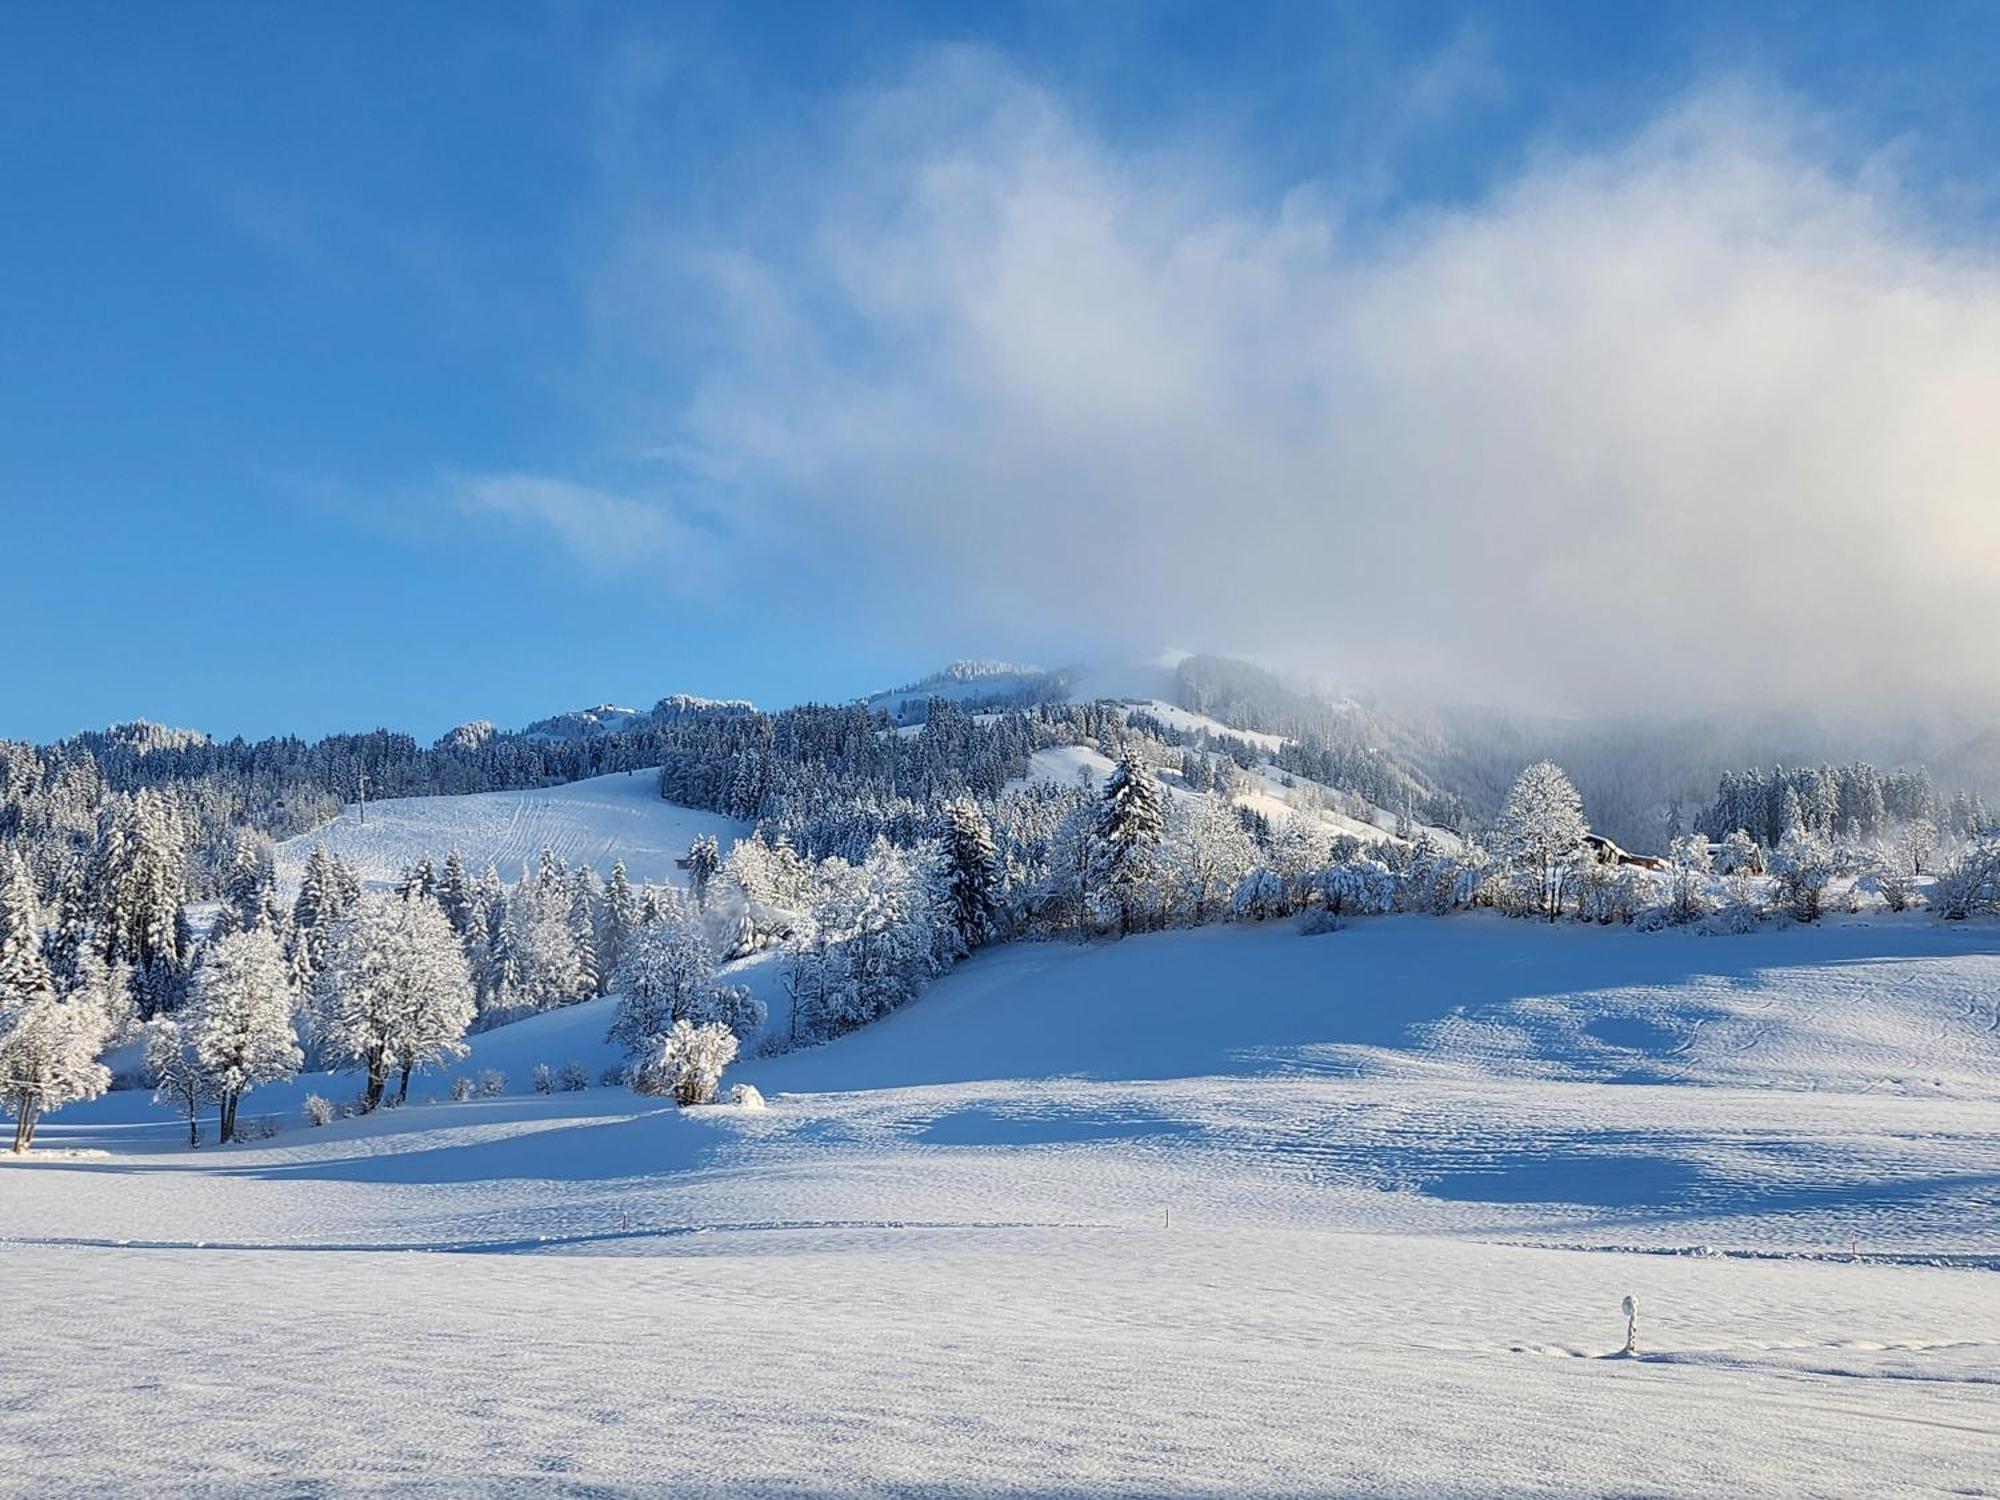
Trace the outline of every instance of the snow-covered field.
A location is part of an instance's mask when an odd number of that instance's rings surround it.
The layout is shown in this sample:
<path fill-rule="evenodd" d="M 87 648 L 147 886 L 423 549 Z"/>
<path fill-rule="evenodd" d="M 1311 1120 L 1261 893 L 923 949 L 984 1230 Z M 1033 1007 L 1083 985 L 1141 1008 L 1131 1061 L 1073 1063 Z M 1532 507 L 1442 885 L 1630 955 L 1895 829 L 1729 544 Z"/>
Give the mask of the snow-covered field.
<path fill-rule="evenodd" d="M 513 1093 L 286 1132 L 271 1143 L 190 1154 L 140 1095 L 115 1096 L 50 1118 L 45 1159 L 1 1168 L 0 1492 L 787 1494 L 1995 1494 L 2000 1480 L 2000 931 L 1908 919 L 1714 938 L 1465 918 L 1385 918 L 1309 939 L 1285 929 L 1211 928 L 1088 946 L 1018 945 L 980 956 L 888 1021 L 829 1047 L 740 1065 L 772 1107 L 678 1112 L 606 1087 L 546 1099 L 523 1092 L 531 1063 L 602 1058 L 603 1001 L 484 1035 L 464 1068 L 505 1067 Z M 295 1107 L 313 1080 L 251 1096 L 245 1114 Z M 1639 1357 L 1621 1358 L 1624 1295 L 1640 1302 Z"/>
<path fill-rule="evenodd" d="M 368 804 L 365 826 L 353 805 L 327 825 L 277 846 L 280 883 L 294 890 L 315 843 L 350 862 L 370 885 L 387 886 L 425 854 L 438 863 L 455 847 L 475 876 L 489 861 L 509 883 L 547 847 L 569 865 L 587 863 L 604 876 L 622 858 L 634 883 L 685 883 L 675 865 L 695 836 L 712 833 L 725 851 L 748 828 L 717 814 L 681 807 L 661 800 L 656 773 L 635 770 L 544 789 L 387 800 Z"/>

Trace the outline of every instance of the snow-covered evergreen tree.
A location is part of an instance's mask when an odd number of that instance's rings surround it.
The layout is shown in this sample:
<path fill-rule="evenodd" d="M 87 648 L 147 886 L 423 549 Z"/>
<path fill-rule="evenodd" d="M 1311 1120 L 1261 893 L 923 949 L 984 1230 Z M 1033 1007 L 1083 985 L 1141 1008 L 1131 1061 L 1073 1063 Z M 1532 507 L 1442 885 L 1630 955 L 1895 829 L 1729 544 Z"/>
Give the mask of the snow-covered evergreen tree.
<path fill-rule="evenodd" d="M 580 993 L 585 999 L 605 993 L 606 980 L 601 968 L 599 954 L 599 930 L 601 923 L 602 897 L 595 874 L 588 866 L 580 866 L 571 879 L 567 917 L 571 939 L 575 952 Z"/>
<path fill-rule="evenodd" d="M 990 824 L 974 802 L 959 797 L 948 803 L 943 814 L 939 856 L 936 867 L 939 886 L 935 900 L 943 913 L 957 953 L 970 953 L 993 937 L 1000 917 L 1000 869 Z"/>
<path fill-rule="evenodd" d="M 292 956 L 291 971 L 295 980 L 308 982 L 322 964 L 328 935 L 344 909 L 345 895 L 337 864 L 328 854 L 323 845 L 315 844 L 307 859 L 292 913 Z"/>
<path fill-rule="evenodd" d="M 463 939 L 471 933 L 477 915 L 478 907 L 472 883 L 469 879 L 460 850 L 453 848 L 448 853 L 437 882 L 436 900 L 454 931 Z"/>
<path fill-rule="evenodd" d="M 561 878 L 552 876 L 548 884 L 525 872 L 507 900 L 500 951 L 519 1005 L 536 1011 L 576 1003 L 594 993 L 571 921 L 571 905 Z"/>
<path fill-rule="evenodd" d="M 1156 909 L 1156 886 L 1159 870 L 1158 850 L 1165 833 L 1165 791 L 1150 767 L 1137 756 L 1129 753 L 1117 762 L 1102 791 L 1097 824 L 1097 870 L 1093 898 L 1121 935 L 1148 924 Z"/>
<path fill-rule="evenodd" d="M 598 960 L 606 980 L 614 978 L 624 963 L 639 928 L 639 902 L 630 884 L 624 863 L 620 860 L 614 864 L 606 885 L 603 898 Z"/>
<path fill-rule="evenodd" d="M 690 882 L 690 888 L 698 905 L 706 906 L 710 884 L 721 868 L 722 860 L 716 839 L 711 835 L 704 834 L 696 837 L 690 844 L 686 858 L 686 866 Z"/>

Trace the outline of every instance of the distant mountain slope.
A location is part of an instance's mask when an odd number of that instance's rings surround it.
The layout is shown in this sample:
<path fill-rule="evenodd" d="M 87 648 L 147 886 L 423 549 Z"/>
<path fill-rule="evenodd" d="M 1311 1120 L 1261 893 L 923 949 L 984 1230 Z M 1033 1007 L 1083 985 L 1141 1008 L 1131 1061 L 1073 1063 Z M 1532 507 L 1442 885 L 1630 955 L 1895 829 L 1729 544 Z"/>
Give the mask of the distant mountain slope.
<path fill-rule="evenodd" d="M 604 704 L 543 718 L 514 733 L 511 737 L 530 740 L 594 739 L 705 714 L 733 715 L 753 712 L 753 705 L 745 699 L 716 700 L 679 693 L 660 699 L 649 711 L 609 704 Z"/>
<path fill-rule="evenodd" d="M 294 889 L 313 846 L 321 844 L 353 865 L 369 885 L 386 886 L 426 854 L 438 863 L 455 847 L 471 872 L 476 874 L 490 861 L 509 882 L 546 847 L 568 864 L 587 863 L 603 876 L 621 859 L 634 883 L 685 883 L 675 864 L 698 834 L 712 834 L 725 850 L 749 828 L 715 813 L 684 808 L 660 800 L 656 774 L 639 771 L 602 776 L 549 789 L 401 799 L 368 804 L 364 826 L 357 808 L 350 806 L 333 822 L 277 846 L 280 883 Z"/>
<path fill-rule="evenodd" d="M 903 686 L 871 694 L 862 700 L 865 707 L 888 714 L 898 725 L 922 722 L 928 703 L 935 698 L 945 699 L 971 711 L 1000 710 L 1067 698 L 1069 673 L 997 661 L 958 661 L 941 670 Z"/>

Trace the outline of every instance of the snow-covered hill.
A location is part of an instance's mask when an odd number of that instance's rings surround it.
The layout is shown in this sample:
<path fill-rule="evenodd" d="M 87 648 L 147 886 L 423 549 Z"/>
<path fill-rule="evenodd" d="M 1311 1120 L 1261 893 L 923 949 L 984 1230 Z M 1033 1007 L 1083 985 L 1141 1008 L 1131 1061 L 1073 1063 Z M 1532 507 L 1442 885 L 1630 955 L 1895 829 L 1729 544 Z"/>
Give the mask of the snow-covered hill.
<path fill-rule="evenodd" d="M 1024 706 L 1043 701 L 1060 701 L 1068 694 L 1068 673 L 995 661 L 959 661 L 902 687 L 875 692 L 862 699 L 863 707 L 887 714 L 899 724 L 914 724 L 922 721 L 927 704 L 935 697 L 977 709 Z"/>
<path fill-rule="evenodd" d="M 329 824 L 277 846 L 280 883 L 294 889 L 315 844 L 353 864 L 368 885 L 388 886 L 425 854 L 438 863 L 455 847 L 475 874 L 490 861 L 509 882 L 546 847 L 568 864 L 589 864 L 603 876 L 621 859 L 634 883 L 685 883 L 675 864 L 697 835 L 713 834 L 724 849 L 748 831 L 746 826 L 711 813 L 662 802 L 655 774 L 636 770 L 540 790 L 387 800 L 368 804 L 364 825 L 359 808 L 351 806 Z"/>
<path fill-rule="evenodd" d="M 1976 926 L 1853 921 L 1725 939 L 1474 919 L 1381 918 L 1313 939 L 1275 928 L 1210 928 L 1094 945 L 1016 945 L 976 957 L 886 1022 L 821 1049 L 740 1064 L 772 1107 L 680 1112 L 605 1086 L 546 1098 L 524 1091 L 533 1062 L 602 1061 L 603 1001 L 483 1035 L 457 1072 L 504 1069 L 508 1093 L 303 1129 L 295 1099 L 325 1078 L 257 1092 L 244 1110 L 291 1120 L 276 1141 L 189 1155 L 174 1124 L 133 1093 L 60 1112 L 43 1127 L 44 1159 L 0 1168 L 7 1209 L 0 1403 L 12 1484 L 139 1491 L 191 1476 L 232 1492 L 283 1493 L 357 1474 L 468 1493 L 537 1488 L 550 1461 L 578 1488 L 639 1474 L 670 1491 L 1008 1494 L 1055 1464 L 1065 1492 L 1232 1494 L 1898 1494 L 1991 1488 L 2000 1361 L 2000 1029 L 2000 933 Z M 1621 1358 L 1624 1295 L 1640 1303 L 1639 1357 Z M 468 1359 L 508 1373 L 503 1387 L 456 1378 Z"/>

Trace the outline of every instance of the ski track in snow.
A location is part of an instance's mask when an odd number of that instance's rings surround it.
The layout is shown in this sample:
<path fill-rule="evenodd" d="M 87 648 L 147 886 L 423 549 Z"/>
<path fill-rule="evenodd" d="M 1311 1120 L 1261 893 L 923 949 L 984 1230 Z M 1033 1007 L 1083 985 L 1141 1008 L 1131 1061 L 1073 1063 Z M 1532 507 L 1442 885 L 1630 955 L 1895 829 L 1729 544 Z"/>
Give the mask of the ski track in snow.
<path fill-rule="evenodd" d="M 487 1032 L 455 1072 L 500 1067 L 516 1093 L 429 1104 L 190 1154 L 179 1126 L 134 1093 L 59 1112 L 43 1128 L 52 1155 L 0 1169 L 0 1309 L 14 1357 L 0 1364 L 0 1493 L 490 1493 L 891 1495 L 1994 1494 L 2000 1485 L 2000 1036 L 1986 1022 L 2000 979 L 2000 930 L 1906 919 L 1708 939 L 1469 918 L 1365 920 L 1325 937 L 1237 926 L 1087 945 L 1015 945 L 980 955 L 891 1019 L 828 1047 L 739 1064 L 770 1108 L 679 1111 L 605 1087 L 545 1098 L 522 1092 L 533 1062 L 607 1062 L 605 1001 Z M 350 1094 L 352 1081 L 314 1077 L 252 1094 L 244 1113 L 295 1118 L 303 1093 Z M 1623 1295 L 1640 1302 L 1639 1355 L 1621 1358 Z"/>

